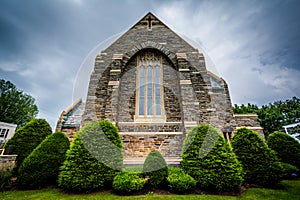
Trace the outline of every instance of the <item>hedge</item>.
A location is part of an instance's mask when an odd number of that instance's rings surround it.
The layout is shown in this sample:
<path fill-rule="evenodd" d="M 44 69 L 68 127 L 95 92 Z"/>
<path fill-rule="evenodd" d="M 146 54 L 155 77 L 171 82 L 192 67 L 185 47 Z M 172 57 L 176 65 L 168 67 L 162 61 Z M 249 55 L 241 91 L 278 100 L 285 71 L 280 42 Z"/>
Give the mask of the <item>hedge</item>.
<path fill-rule="evenodd" d="M 18 183 L 20 188 L 27 189 L 33 189 L 56 184 L 60 167 L 64 161 L 66 152 L 69 148 L 69 140 L 65 134 L 61 132 L 57 132 L 50 135 L 38 146 L 33 151 L 23 162 L 20 167 L 18 173 Z"/>
<path fill-rule="evenodd" d="M 105 121 L 89 123 L 79 130 L 78 134 L 75 135 L 74 140 L 66 154 L 66 159 L 61 169 L 58 182 L 60 187 L 66 191 L 77 192 L 88 192 L 101 189 L 112 186 L 113 179 L 116 174 L 116 172 L 121 170 L 123 166 L 122 142 L 118 134 L 118 130 L 111 122 Z"/>
<path fill-rule="evenodd" d="M 143 165 L 143 174 L 144 176 L 149 178 L 149 182 L 148 180 L 149 185 L 155 188 L 156 188 L 165 183 L 166 179 L 168 175 L 168 171 L 167 164 L 165 160 L 158 150 L 152 150 L 147 157 Z"/>
<path fill-rule="evenodd" d="M 268 135 L 267 140 L 267 142 L 268 146 L 276 152 L 278 157 L 281 161 L 295 166 L 299 169 L 300 169 L 300 143 L 298 142 L 293 138 L 287 134 L 286 133 L 277 131 Z"/>
<path fill-rule="evenodd" d="M 131 194 L 135 192 L 138 192 L 142 190 L 146 182 L 145 178 L 140 177 L 140 175 L 136 173 L 130 172 L 121 172 L 114 177 L 113 182 L 113 190 L 120 194 Z"/>
<path fill-rule="evenodd" d="M 169 190 L 176 193 L 186 193 L 191 191 L 195 188 L 196 184 L 196 181 L 190 175 L 186 174 L 185 174 L 183 170 L 178 168 L 168 168 L 168 174 L 167 181 Z"/>
<path fill-rule="evenodd" d="M 281 164 L 284 170 L 285 174 L 286 175 L 282 178 L 287 179 L 293 179 L 298 176 L 299 176 L 299 170 L 296 166 L 286 163 L 281 162 Z M 294 175 L 296 176 L 293 176 Z"/>
<path fill-rule="evenodd" d="M 238 158 L 242 164 L 245 172 L 245 182 L 255 184 L 266 186 L 275 185 L 279 183 L 284 175 L 284 170 L 279 161 L 277 157 L 275 152 L 270 148 L 268 146 L 258 133 L 246 128 L 240 128 L 234 135 L 231 141 L 232 147 Z"/>
<path fill-rule="evenodd" d="M 207 189 L 228 190 L 234 189 L 240 186 L 243 180 L 243 172 L 242 167 L 240 163 L 237 159 L 231 148 L 227 142 L 221 135 L 218 130 L 208 125 L 200 125 L 195 127 L 188 132 L 183 144 L 183 149 L 181 165 L 185 172 L 191 176 L 197 181 L 197 185 L 201 188 Z"/>
<path fill-rule="evenodd" d="M 6 143 L 4 148 L 9 150 L 10 154 L 16 154 L 18 155 L 16 159 L 16 171 L 22 163 L 25 158 L 41 143 L 48 135 L 52 134 L 52 130 L 50 126 L 46 120 L 42 119 L 32 119 L 31 121 L 27 123 L 22 127 L 17 130 L 12 138 Z"/>

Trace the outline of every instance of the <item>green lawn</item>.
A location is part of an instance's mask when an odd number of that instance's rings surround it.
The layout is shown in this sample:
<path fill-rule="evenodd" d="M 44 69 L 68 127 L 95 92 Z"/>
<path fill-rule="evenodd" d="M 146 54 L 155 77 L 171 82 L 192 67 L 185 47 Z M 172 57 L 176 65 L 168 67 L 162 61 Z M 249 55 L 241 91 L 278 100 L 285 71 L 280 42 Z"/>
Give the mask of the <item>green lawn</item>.
<path fill-rule="evenodd" d="M 25 191 L 11 191 L 0 194 L 0 200 L 14 200 L 18 199 L 31 200 L 78 200 L 115 199 L 151 199 L 162 199 L 166 200 L 181 199 L 187 199 L 191 200 L 195 199 L 200 200 L 219 200 L 223 199 L 228 200 L 240 200 L 238 199 L 247 200 L 256 200 L 260 199 L 265 200 L 286 200 L 300 200 L 300 180 L 296 181 L 284 181 L 282 182 L 285 188 L 286 189 L 281 189 L 273 190 L 275 189 L 253 188 L 249 189 L 240 196 L 238 197 L 226 196 L 204 195 L 154 195 L 128 196 L 119 196 L 114 194 L 99 192 L 99 193 L 75 195 L 77 194 L 66 194 L 57 189 L 48 189 Z"/>

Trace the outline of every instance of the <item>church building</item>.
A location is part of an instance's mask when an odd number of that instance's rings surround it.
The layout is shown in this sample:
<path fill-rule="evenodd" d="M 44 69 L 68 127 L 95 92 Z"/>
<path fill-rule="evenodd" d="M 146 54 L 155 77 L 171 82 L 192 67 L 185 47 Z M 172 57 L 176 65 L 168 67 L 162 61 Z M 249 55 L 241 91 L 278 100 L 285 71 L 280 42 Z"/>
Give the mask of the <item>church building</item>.
<path fill-rule="evenodd" d="M 216 127 L 228 141 L 237 127 L 248 127 L 262 134 L 262 130 L 257 120 L 257 115 L 234 115 L 228 87 L 224 80 L 207 69 L 204 54 L 196 47 L 186 41 L 150 12 L 107 48 L 102 50 L 95 58 L 94 69 L 90 77 L 88 92 L 85 103 L 80 99 L 69 108 L 63 112 L 57 124 L 57 131 L 64 131 L 71 140 L 77 130 L 89 122 L 103 120 L 108 120 L 112 122 L 118 127 L 123 143 L 125 162 L 137 162 L 144 159 L 152 149 L 157 149 L 169 163 L 180 161 L 182 144 L 186 134 L 191 128 L 200 124 L 209 124 Z"/>

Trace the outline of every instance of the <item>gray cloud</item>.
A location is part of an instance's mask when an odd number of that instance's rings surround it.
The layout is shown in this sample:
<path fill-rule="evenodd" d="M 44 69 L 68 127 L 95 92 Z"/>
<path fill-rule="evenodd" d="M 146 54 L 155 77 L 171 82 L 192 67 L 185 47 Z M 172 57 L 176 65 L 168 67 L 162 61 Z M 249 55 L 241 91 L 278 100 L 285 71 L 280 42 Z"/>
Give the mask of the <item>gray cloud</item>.
<path fill-rule="evenodd" d="M 106 39 L 129 28 L 148 12 L 152 11 L 171 28 L 197 41 L 209 55 L 220 73 L 229 84 L 233 103 L 245 103 L 249 102 L 263 104 L 274 100 L 288 98 L 295 95 L 299 97 L 299 70 L 300 48 L 299 5 L 298 1 L 163 1 L 156 0 L 152 1 L 117 0 L 113 1 L 85 0 L 54 0 L 50 1 L 30 0 L 22 1 L 0 0 L 0 68 L 1 78 L 14 82 L 17 86 L 33 96 L 37 101 L 40 111 L 40 116 L 45 118 L 54 126 L 62 110 L 67 108 L 80 94 L 73 94 L 73 88 L 78 72 L 85 72 L 88 78 L 88 73 L 80 67 L 85 58 L 93 48 Z M 93 67 L 88 65 L 89 70 Z M 82 81 L 87 81 L 85 77 Z"/>

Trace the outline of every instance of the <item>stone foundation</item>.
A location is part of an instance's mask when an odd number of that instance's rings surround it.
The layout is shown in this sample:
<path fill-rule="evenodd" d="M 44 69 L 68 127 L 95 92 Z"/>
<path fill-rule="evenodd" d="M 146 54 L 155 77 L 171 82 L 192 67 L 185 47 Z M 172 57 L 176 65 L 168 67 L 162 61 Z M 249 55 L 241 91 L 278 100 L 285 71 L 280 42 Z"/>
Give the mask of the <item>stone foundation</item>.
<path fill-rule="evenodd" d="M 7 170 L 11 170 L 15 167 L 17 155 L 1 155 L 0 158 L 0 171 Z"/>
<path fill-rule="evenodd" d="M 181 152 L 182 144 L 184 137 L 183 132 L 174 132 L 172 133 L 160 133 L 162 134 L 156 133 L 120 133 L 123 142 L 124 156 L 125 159 L 142 158 L 146 158 L 150 151 L 154 149 L 159 151 L 165 158 L 181 158 Z"/>

